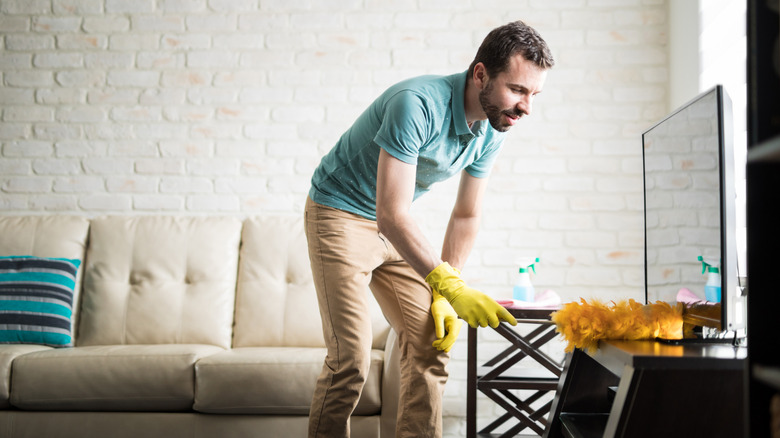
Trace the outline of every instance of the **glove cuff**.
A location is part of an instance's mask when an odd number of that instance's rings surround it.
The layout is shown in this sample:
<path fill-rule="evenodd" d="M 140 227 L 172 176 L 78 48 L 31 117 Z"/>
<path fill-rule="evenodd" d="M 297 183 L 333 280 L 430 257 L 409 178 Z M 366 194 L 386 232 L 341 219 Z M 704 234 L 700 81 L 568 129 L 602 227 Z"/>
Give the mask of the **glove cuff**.
<path fill-rule="evenodd" d="M 452 289 L 456 289 L 464 283 L 460 278 L 457 271 L 447 262 L 443 262 L 427 275 L 425 279 L 427 283 L 431 286 L 432 290 L 440 294 L 449 300 L 448 294 Z"/>

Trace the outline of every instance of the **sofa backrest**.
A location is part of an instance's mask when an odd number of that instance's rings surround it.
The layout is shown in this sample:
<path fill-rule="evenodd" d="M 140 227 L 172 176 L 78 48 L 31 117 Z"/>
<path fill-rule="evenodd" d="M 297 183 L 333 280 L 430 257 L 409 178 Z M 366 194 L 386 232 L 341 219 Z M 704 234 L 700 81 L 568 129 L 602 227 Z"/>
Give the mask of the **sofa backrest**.
<path fill-rule="evenodd" d="M 243 226 L 236 300 L 236 309 L 233 347 L 277 346 L 324 347 L 324 342 L 317 298 L 313 283 L 302 219 L 297 217 L 264 217 L 246 218 Z M 369 290 L 365 292 L 370 295 L 374 348 L 384 348 L 389 326 Z"/>
<path fill-rule="evenodd" d="M 77 311 L 84 269 L 83 264 L 85 256 L 89 220 L 83 217 L 60 215 L 52 216 L 26 216 L 20 217 L 0 216 L 0 256 L 27 256 L 78 259 L 83 262 L 77 273 L 71 321 L 74 335 L 77 327 Z"/>
<path fill-rule="evenodd" d="M 125 217 L 100 217 L 91 221 L 82 295 L 79 335 L 75 343 L 80 346 L 130 344 L 206 344 L 230 348 L 241 225 L 240 219 L 225 217 L 162 217 L 129 216 Z"/>

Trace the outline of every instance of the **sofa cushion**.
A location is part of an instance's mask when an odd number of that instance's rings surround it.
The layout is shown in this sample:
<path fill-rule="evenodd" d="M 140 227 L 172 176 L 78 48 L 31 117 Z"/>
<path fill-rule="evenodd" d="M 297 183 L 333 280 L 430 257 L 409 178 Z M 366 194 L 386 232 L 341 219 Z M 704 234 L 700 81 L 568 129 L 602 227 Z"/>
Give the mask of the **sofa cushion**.
<path fill-rule="evenodd" d="M 28 256 L 0 257 L 0 343 L 10 344 L 21 343 L 41 344 L 60 347 L 71 345 L 71 321 L 74 289 L 80 260 L 75 259 L 47 258 Z"/>
<path fill-rule="evenodd" d="M 84 260 L 86 248 L 86 242 L 89 225 L 89 220 L 83 217 L 60 215 L 50 216 L 32 216 L 16 217 L 12 216 L 0 217 L 0 256 L 28 255 L 32 256 Z M 74 289 L 72 322 L 71 327 L 72 337 L 77 337 L 78 306 L 83 275 L 83 267 L 78 272 Z"/>
<path fill-rule="evenodd" d="M 321 371 L 326 353 L 325 348 L 258 347 L 229 350 L 200 360 L 196 366 L 196 390 L 195 410 L 206 413 L 233 414 L 275 414 L 308 415 L 316 381 Z M 381 405 L 381 387 L 384 351 L 372 349 L 371 364 L 368 378 L 354 415 L 371 415 L 379 413 Z"/>
<path fill-rule="evenodd" d="M 324 347 L 321 319 L 312 277 L 302 218 L 296 217 L 250 217 L 244 221 L 236 297 L 236 309 L 233 347 L 277 346 L 294 347 Z M 389 331 L 389 326 L 368 287 L 365 292 L 370 295 L 373 337 L 373 348 L 382 350 Z"/>
<path fill-rule="evenodd" d="M 28 410 L 154 411 L 183 411 L 192 409 L 194 397 L 194 365 L 199 359 L 223 351 L 220 347 L 205 345 L 119 345 L 113 346 L 78 347 L 67 349 L 54 349 L 36 352 L 20 356 L 14 360 L 11 379 L 11 405 Z"/>
<path fill-rule="evenodd" d="M 75 342 L 79 346 L 135 344 L 208 344 L 228 348 L 231 341 L 241 223 L 238 219 L 226 217 L 131 217 L 99 217 L 92 221 L 89 245 L 84 273 L 85 277 L 81 311 L 80 329 L 82 334 Z"/>
<path fill-rule="evenodd" d="M 36 351 L 49 350 L 51 347 L 29 344 L 15 344 L 13 345 L 0 345 L 0 409 L 6 409 L 10 407 L 10 383 L 12 365 L 13 361 L 19 356 Z"/>

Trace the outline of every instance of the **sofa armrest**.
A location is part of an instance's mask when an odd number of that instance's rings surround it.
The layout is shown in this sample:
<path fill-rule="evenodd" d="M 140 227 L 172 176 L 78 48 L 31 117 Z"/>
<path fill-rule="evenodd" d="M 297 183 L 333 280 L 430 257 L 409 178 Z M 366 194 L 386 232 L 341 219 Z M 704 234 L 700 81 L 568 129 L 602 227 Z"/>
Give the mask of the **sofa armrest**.
<path fill-rule="evenodd" d="M 397 336 L 392 327 L 389 331 L 385 346 L 385 351 L 383 375 L 382 380 L 382 402 L 380 424 L 380 438 L 393 438 L 395 435 L 400 389 L 400 351 L 398 347 Z"/>

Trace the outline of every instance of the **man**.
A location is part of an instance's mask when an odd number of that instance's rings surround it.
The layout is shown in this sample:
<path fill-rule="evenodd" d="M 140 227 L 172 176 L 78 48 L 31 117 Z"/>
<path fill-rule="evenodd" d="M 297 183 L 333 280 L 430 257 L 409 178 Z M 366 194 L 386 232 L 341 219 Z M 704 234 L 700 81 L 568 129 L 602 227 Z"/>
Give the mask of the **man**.
<path fill-rule="evenodd" d="M 314 174 L 305 212 L 306 235 L 328 351 L 312 402 L 309 425 L 309 437 L 349 437 L 349 418 L 357 403 L 369 369 L 372 337 L 366 287 L 370 288 L 398 337 L 401 359 L 401 388 L 396 436 L 407 437 L 442 436 L 441 400 L 447 376 L 448 353 L 460 332 L 460 316 L 473 327 L 497 326 L 501 320 L 517 324 L 509 312 L 483 293 L 467 286 L 460 276 L 478 230 L 487 177 L 506 133 L 523 115 L 530 114 L 534 96 L 541 92 L 547 70 L 555 64 L 546 44 L 536 31 L 519 21 L 496 28 L 484 40 L 467 72 L 448 76 L 425 76 L 404 81 L 389 88 L 363 113 L 324 158 Z M 408 212 L 412 201 L 430 189 L 431 184 L 461 173 L 459 187 L 440 255 L 426 239 Z"/>

